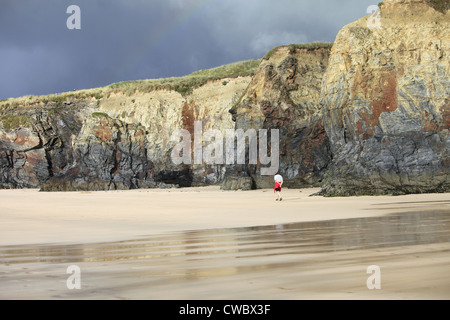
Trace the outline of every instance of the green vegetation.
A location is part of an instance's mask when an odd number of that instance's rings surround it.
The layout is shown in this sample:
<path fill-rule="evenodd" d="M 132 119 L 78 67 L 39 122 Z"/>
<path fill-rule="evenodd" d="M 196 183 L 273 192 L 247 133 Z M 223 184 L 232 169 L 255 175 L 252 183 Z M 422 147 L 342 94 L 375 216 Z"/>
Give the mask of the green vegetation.
<path fill-rule="evenodd" d="M 50 102 L 58 103 L 62 103 L 70 100 L 87 99 L 93 98 L 97 100 L 99 100 L 103 98 L 103 94 L 101 89 L 93 89 L 89 90 L 83 90 L 79 91 L 56 94 L 45 96 L 44 95 L 42 101 L 45 103 L 52 103 Z"/>
<path fill-rule="evenodd" d="M 440 12 L 445 14 L 448 9 L 449 11 L 450 7 L 450 1 L 448 0 L 426 0 L 427 4 L 436 10 Z"/>
<path fill-rule="evenodd" d="M 93 89 L 74 91 L 64 93 L 54 94 L 39 96 L 33 96 L 31 95 L 18 98 L 13 98 L 1 100 L 3 102 L 7 101 L 7 103 L 0 104 L 0 108 L 11 109 L 23 106 L 30 106 L 38 104 L 49 104 L 53 103 L 60 104 L 76 100 L 92 99 L 101 100 L 104 96 L 102 87 Z"/>
<path fill-rule="evenodd" d="M 219 80 L 223 78 L 236 78 L 240 76 L 250 76 L 254 75 L 261 61 L 257 59 L 234 63 L 210 69 L 198 71 L 183 77 L 177 77 L 157 79 L 126 81 L 112 84 L 104 89 L 113 92 L 123 92 L 129 96 L 137 91 L 142 92 L 148 92 L 163 89 L 176 91 L 184 96 L 192 92 L 193 89 L 200 87 L 207 83 L 209 81 Z"/>
<path fill-rule="evenodd" d="M 331 50 L 333 43 L 323 42 L 312 42 L 314 43 L 296 44 L 291 44 L 287 46 L 279 46 L 272 49 L 268 52 L 266 54 L 263 58 L 265 60 L 269 60 L 272 55 L 279 49 L 284 47 L 288 47 L 290 54 L 295 53 L 296 50 L 299 49 L 315 50 L 323 48 Z"/>
<path fill-rule="evenodd" d="M 201 70 L 193 73 L 189 76 L 198 77 L 204 77 L 212 79 L 219 79 L 227 77 L 228 78 L 235 78 L 241 76 L 250 76 L 254 75 L 260 63 L 260 59 L 253 59 L 255 60 L 250 60 L 233 63 L 206 70 Z"/>
<path fill-rule="evenodd" d="M 100 91 L 94 94 L 93 97 L 98 100 L 102 99 L 103 97 L 102 91 L 100 89 Z"/>
<path fill-rule="evenodd" d="M 0 121 L 2 124 L 4 129 L 8 132 L 18 128 L 25 127 L 30 125 L 30 120 L 29 116 L 23 115 L 4 115 L 0 117 Z"/>
<path fill-rule="evenodd" d="M 92 112 L 92 117 L 103 118 L 110 118 L 108 114 L 107 113 L 99 112 L 94 112 L 93 114 Z"/>
<path fill-rule="evenodd" d="M 448 0 L 426 0 L 425 2 L 430 6 L 436 10 L 440 12 L 445 14 L 448 9 L 449 11 L 450 7 L 450 1 Z M 382 5 L 383 7 L 384 2 L 380 2 L 379 1 L 378 6 L 381 10 Z"/>
<path fill-rule="evenodd" d="M 237 102 L 234 102 L 230 110 L 231 110 L 235 111 L 240 103 L 242 102 L 242 100 L 246 93 L 245 89 L 240 96 L 236 101 Z"/>
<path fill-rule="evenodd" d="M 11 101 L 4 104 L 1 104 L 0 106 L 0 110 L 3 109 L 16 109 L 19 105 L 19 103 L 15 101 Z"/>

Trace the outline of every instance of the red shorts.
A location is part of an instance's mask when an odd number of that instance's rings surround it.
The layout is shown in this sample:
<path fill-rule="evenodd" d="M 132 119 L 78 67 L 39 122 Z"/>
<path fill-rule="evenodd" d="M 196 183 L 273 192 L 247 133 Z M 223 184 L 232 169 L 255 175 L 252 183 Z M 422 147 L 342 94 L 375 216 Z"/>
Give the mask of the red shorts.
<path fill-rule="evenodd" d="M 277 182 L 275 184 L 274 190 L 277 191 L 281 191 L 281 184 Z"/>

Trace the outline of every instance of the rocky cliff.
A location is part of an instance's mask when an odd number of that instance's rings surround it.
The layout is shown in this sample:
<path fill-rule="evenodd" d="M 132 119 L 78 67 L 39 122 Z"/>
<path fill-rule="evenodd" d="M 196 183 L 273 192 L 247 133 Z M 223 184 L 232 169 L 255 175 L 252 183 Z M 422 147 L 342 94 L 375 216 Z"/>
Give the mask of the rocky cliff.
<path fill-rule="evenodd" d="M 330 145 L 321 120 L 319 103 L 322 79 L 328 65 L 331 44 L 321 43 L 305 45 L 293 45 L 274 48 L 263 58 L 258 70 L 252 80 L 240 102 L 230 111 L 236 124 L 236 128 L 245 130 L 254 129 L 279 129 L 279 136 L 280 164 L 279 171 L 283 174 L 285 181 L 285 186 L 294 187 L 319 186 L 331 157 Z M 222 186 L 225 190 L 235 188 L 237 176 L 245 183 L 250 178 L 255 187 L 272 187 L 274 177 L 261 175 L 261 164 L 238 167 L 228 168 L 226 179 Z M 229 185 L 228 179 L 233 183 Z"/>
<path fill-rule="evenodd" d="M 216 183 L 222 179 L 225 172 L 223 165 L 196 165 L 174 164 L 170 154 L 177 142 L 172 135 L 175 130 L 183 129 L 193 134 L 194 120 L 202 120 L 202 130 L 217 128 L 222 131 L 234 128 L 234 124 L 229 116 L 228 111 L 248 85 L 251 79 L 249 75 L 240 76 L 233 73 L 233 67 L 223 71 L 233 77 L 193 76 L 181 79 L 168 79 L 155 85 L 152 81 L 133 83 L 122 83 L 104 88 L 40 97 L 26 97 L 4 101 L 0 105 L 0 188 L 40 188 L 45 191 L 88 190 L 107 190 L 154 187 L 190 186 Z M 236 64 L 242 68 L 257 65 L 258 60 Z"/>
<path fill-rule="evenodd" d="M 180 128 L 193 139 L 200 119 L 203 132 L 210 129 L 220 133 L 212 139 L 226 146 L 226 133 L 228 129 L 246 131 L 263 129 L 279 131 L 279 167 L 288 187 L 321 186 L 323 195 L 396 194 L 426 192 L 448 192 L 450 188 L 450 153 L 449 60 L 450 20 L 447 1 L 431 0 L 388 0 L 380 4 L 378 11 L 344 27 L 338 34 L 332 47 L 327 44 L 291 45 L 274 48 L 263 59 L 202 71 L 190 77 L 121 83 L 102 88 L 42 97 L 27 97 L 0 101 L 0 188 L 40 187 L 44 190 L 100 190 L 221 184 L 223 189 L 246 189 L 272 187 L 272 177 L 261 175 L 262 162 L 241 164 L 176 164 L 171 157 L 179 141 L 173 140 L 173 133 Z M 178 154 L 194 154 L 190 148 Z M 245 149 L 247 161 L 250 150 Z"/>
<path fill-rule="evenodd" d="M 440 191 L 448 191 L 450 187 L 450 145 L 449 128 L 450 122 L 449 93 L 450 87 L 449 68 L 450 18 L 448 12 L 436 1 L 431 5 L 426 1 L 389 0 L 384 2 L 375 17 L 365 17 L 344 27 L 337 36 L 324 77 L 321 94 L 321 103 L 323 110 L 323 121 L 332 149 L 333 159 L 327 171 L 322 185 L 324 194 L 337 195 L 372 194 L 391 193 L 395 194 Z"/>

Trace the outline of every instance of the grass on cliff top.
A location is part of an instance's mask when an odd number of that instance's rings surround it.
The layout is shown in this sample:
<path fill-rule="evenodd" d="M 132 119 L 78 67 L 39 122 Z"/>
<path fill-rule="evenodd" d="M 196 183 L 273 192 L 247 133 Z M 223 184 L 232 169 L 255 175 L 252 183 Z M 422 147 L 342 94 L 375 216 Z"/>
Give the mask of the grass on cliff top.
<path fill-rule="evenodd" d="M 450 1 L 448 0 L 425 0 L 425 3 L 431 7 L 435 9 L 435 10 L 445 14 L 448 9 L 449 11 L 450 7 Z M 381 9 L 384 3 L 385 2 L 379 2 L 377 6 Z"/>
<path fill-rule="evenodd" d="M 197 71 L 187 76 L 156 79 L 125 81 L 112 84 L 104 87 L 67 92 L 63 93 L 38 96 L 31 95 L 18 98 L 4 99 L 0 101 L 0 115 L 4 109 L 10 110 L 22 106 L 29 106 L 39 104 L 58 103 L 62 103 L 68 100 L 88 99 L 99 100 L 110 95 L 112 93 L 121 93 L 130 96 L 136 92 L 149 92 L 160 89 L 173 90 L 178 92 L 183 95 L 191 93 L 193 89 L 200 87 L 210 81 L 219 80 L 225 78 L 236 78 L 240 76 L 253 76 L 257 70 L 261 60 L 255 59 L 228 64 L 210 69 Z"/>
<path fill-rule="evenodd" d="M 283 46 L 279 46 L 272 49 L 268 52 L 266 54 L 263 58 L 265 60 L 269 60 L 270 58 L 278 49 L 283 48 L 288 48 L 290 53 L 295 53 L 296 50 L 299 49 L 315 50 L 324 48 L 330 50 L 332 49 L 333 43 L 323 42 L 312 42 L 314 43 L 293 44 Z"/>
<path fill-rule="evenodd" d="M 149 92 L 155 90 L 162 89 L 173 90 L 178 92 L 183 95 L 191 93 L 193 89 L 200 87 L 207 83 L 208 81 L 219 80 L 225 78 L 236 78 L 240 76 L 253 76 L 258 68 L 260 61 L 259 59 L 254 59 L 230 64 L 210 69 L 197 71 L 187 76 L 158 79 L 127 81 L 112 84 L 106 88 L 115 92 L 124 92 L 128 95 L 130 95 L 137 91 L 142 92 Z"/>

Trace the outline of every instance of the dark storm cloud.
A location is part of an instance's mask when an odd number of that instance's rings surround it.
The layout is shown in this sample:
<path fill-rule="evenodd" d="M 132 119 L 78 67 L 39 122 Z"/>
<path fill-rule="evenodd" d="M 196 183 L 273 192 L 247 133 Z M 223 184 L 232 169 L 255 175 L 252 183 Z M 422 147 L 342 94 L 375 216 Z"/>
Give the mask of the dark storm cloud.
<path fill-rule="evenodd" d="M 340 28 L 366 14 L 366 9 L 373 1 L 349 0 L 221 0 L 13 0 L 0 0 L 0 99 L 31 94 L 46 94 L 107 85 L 118 81 L 186 75 L 196 70 L 217 66 L 236 61 L 262 57 L 272 47 L 285 44 L 318 41 L 333 41 Z M 78 5 L 81 10 L 81 30 L 68 30 L 65 24 L 70 15 L 65 12 L 69 5 Z"/>

